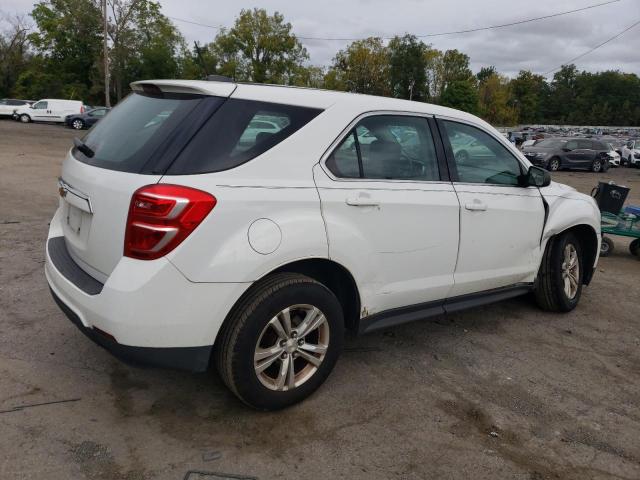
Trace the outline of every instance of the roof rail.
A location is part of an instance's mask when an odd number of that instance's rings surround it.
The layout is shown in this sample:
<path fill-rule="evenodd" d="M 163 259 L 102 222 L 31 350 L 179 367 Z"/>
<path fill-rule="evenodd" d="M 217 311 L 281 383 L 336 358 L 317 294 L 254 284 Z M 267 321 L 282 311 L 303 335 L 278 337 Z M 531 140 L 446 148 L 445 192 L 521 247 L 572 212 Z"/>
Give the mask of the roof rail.
<path fill-rule="evenodd" d="M 235 81 L 231 78 L 226 76 L 220 75 L 207 75 L 206 77 L 206 81 L 230 82 L 232 83 Z"/>

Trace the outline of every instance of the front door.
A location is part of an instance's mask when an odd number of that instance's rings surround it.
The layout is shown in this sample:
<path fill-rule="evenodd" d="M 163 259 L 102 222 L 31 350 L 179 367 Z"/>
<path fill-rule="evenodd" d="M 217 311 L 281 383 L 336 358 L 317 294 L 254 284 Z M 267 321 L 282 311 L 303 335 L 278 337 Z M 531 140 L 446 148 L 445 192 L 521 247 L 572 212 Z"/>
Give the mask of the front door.
<path fill-rule="evenodd" d="M 47 101 L 40 101 L 35 103 L 32 107 L 31 115 L 33 120 L 37 120 L 44 121 L 48 120 L 50 115 L 49 110 L 49 106 Z"/>
<path fill-rule="evenodd" d="M 363 117 L 340 142 L 326 159 L 314 168 L 314 178 L 320 195 L 322 212 L 327 231 L 330 257 L 350 270 L 359 285 L 364 316 L 390 309 L 444 299 L 452 286 L 458 246 L 459 204 L 452 184 L 441 176 L 433 137 L 428 119 L 420 116 L 375 114 Z"/>
<path fill-rule="evenodd" d="M 532 282 L 537 271 L 540 257 L 540 242 L 544 219 L 544 207 L 539 189 L 532 187 L 520 187 L 518 177 L 524 173 L 525 167 L 507 145 L 483 129 L 456 121 L 440 120 L 439 123 L 448 156 L 453 184 L 460 201 L 460 244 L 451 297 L 474 293 L 517 284 Z M 473 150 L 465 147 L 470 144 L 477 145 Z M 468 151 L 468 155 L 459 155 L 462 150 Z"/>

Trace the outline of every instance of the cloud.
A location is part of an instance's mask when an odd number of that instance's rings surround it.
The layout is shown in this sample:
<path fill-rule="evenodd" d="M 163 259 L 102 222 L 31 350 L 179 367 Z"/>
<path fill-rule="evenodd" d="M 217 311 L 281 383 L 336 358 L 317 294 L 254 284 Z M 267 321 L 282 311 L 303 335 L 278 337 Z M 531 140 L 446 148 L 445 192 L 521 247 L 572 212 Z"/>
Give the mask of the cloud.
<path fill-rule="evenodd" d="M 599 0 L 538 0 L 534 2 L 522 0 L 447 0 L 325 0 L 314 2 L 295 0 L 262 0 L 258 5 L 270 12 L 279 11 L 293 26 L 293 32 L 302 37 L 347 37 L 390 36 L 407 32 L 420 35 L 500 24 L 585 7 Z M 640 3 L 636 0 L 621 0 L 617 3 L 573 14 L 516 26 L 466 34 L 425 38 L 424 41 L 440 49 L 456 48 L 470 56 L 474 72 L 487 65 L 494 65 L 502 74 L 515 75 L 522 68 L 543 73 L 590 49 L 640 19 Z M 591 71 L 615 69 L 640 74 L 640 26 L 578 61 L 577 68 Z M 159 0 L 166 15 L 207 24 L 231 26 L 241 7 L 233 0 L 202 1 Z M 338 50 L 350 43 L 345 41 L 302 40 L 310 55 L 310 64 L 328 66 Z M 173 20 L 188 41 L 208 42 L 215 38 L 216 30 Z M 0 12 L 25 13 L 30 11 L 34 0 L 2 0 Z"/>

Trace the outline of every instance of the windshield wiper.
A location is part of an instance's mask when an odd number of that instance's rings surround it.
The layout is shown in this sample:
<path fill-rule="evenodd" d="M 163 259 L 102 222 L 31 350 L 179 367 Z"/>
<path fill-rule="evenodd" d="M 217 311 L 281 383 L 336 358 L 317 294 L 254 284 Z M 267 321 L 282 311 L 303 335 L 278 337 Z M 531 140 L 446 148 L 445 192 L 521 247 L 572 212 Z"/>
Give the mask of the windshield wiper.
<path fill-rule="evenodd" d="M 90 158 L 92 158 L 95 154 L 95 152 L 88 146 L 84 143 L 79 138 L 75 137 L 73 140 L 74 146 L 82 153 L 86 156 Z"/>

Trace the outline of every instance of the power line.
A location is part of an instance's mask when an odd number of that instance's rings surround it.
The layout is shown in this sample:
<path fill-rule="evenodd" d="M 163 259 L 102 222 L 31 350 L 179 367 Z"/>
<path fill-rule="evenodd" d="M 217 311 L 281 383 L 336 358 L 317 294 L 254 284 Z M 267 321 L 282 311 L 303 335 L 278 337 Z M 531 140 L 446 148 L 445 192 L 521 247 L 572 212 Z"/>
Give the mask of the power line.
<path fill-rule="evenodd" d="M 594 47 L 587 51 L 565 62 L 561 65 L 543 74 L 545 76 L 563 67 L 562 66 L 570 64 L 581 58 L 589 54 L 612 41 L 616 39 L 635 27 L 640 24 L 640 19 L 617 34 Z"/>
<path fill-rule="evenodd" d="M 454 31 L 433 33 L 431 34 L 416 35 L 417 38 L 429 38 L 441 36 L 470 33 L 514 26 L 557 17 L 588 10 L 607 5 L 619 2 L 621 0 L 610 0 L 608 1 L 580 8 L 532 18 L 512 22 L 501 24 Z M 328 37 L 319 37 L 297 36 L 298 39 L 303 40 L 338 41 L 354 41 L 359 40 L 362 38 L 346 37 L 342 38 Z M 167 17 L 173 20 L 209 28 L 220 30 L 223 26 L 215 26 L 174 17 Z M 393 36 L 383 36 L 382 39 L 387 40 L 394 38 Z"/>

